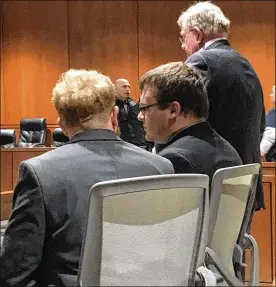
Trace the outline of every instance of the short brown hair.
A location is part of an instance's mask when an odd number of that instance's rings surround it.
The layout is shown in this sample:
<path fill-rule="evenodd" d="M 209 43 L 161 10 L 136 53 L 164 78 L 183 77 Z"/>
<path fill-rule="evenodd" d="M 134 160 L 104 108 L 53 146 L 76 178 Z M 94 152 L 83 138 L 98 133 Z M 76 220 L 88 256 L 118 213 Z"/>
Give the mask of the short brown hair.
<path fill-rule="evenodd" d="M 52 100 L 58 113 L 64 117 L 67 126 L 83 126 L 84 128 L 88 128 L 96 122 L 102 122 L 107 121 L 110 114 L 115 104 L 115 90 L 110 78 L 94 70 L 74 70 L 72 69 L 62 74 L 53 91 L 52 96 Z"/>
<path fill-rule="evenodd" d="M 142 76 L 139 82 L 139 87 L 141 91 L 147 88 L 152 88 L 156 93 L 156 99 L 158 102 L 161 109 L 167 107 L 169 103 L 176 101 L 180 104 L 182 113 L 191 114 L 199 118 L 203 117 L 207 119 L 209 109 L 209 105 L 206 88 L 201 74 L 194 68 L 188 66 L 182 62 L 172 62 L 148 71 Z"/>

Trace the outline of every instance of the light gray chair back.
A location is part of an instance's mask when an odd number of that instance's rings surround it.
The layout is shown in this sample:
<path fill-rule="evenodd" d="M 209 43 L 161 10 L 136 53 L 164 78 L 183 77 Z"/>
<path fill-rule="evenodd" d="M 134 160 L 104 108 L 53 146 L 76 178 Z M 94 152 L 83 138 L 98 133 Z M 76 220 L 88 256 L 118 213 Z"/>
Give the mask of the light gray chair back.
<path fill-rule="evenodd" d="M 235 246 L 243 223 L 247 215 L 248 200 L 252 200 L 251 192 L 255 194 L 255 189 L 256 181 L 260 166 L 259 164 L 250 164 L 246 165 L 225 168 L 217 170 L 212 179 L 209 221 L 208 242 L 207 244 L 210 249 L 214 251 L 215 255 L 220 259 L 220 263 L 225 267 L 230 274 L 234 275 L 233 261 L 232 260 Z"/>
<path fill-rule="evenodd" d="M 93 186 L 90 192 L 88 217 L 86 222 L 78 279 L 80 286 L 152 286 L 193 286 L 195 274 L 199 258 L 203 258 L 205 250 L 201 245 L 203 233 L 207 229 L 209 205 L 209 193 L 208 189 L 209 179 L 207 175 L 164 175 L 141 177 L 108 181 L 99 183 Z"/>

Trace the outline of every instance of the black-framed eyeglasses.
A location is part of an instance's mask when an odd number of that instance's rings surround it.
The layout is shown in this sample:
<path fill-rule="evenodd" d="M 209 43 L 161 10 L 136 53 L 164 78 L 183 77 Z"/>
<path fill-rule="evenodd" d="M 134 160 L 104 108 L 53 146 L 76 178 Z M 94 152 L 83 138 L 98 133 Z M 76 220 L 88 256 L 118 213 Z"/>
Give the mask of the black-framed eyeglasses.
<path fill-rule="evenodd" d="M 160 103 L 157 102 L 149 105 L 143 106 L 139 105 L 140 112 L 144 115 L 145 115 L 145 111 L 154 106 L 156 106 L 160 104 Z"/>

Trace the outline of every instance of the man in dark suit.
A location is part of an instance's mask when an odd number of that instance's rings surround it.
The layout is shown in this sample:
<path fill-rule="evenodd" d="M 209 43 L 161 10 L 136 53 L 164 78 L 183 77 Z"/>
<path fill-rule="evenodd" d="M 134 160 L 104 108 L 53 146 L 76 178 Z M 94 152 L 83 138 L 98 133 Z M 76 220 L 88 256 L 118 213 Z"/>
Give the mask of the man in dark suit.
<path fill-rule="evenodd" d="M 61 78 L 53 90 L 53 101 L 59 116 L 58 122 L 64 133 L 70 140 L 67 144 L 54 150 L 20 163 L 18 181 L 14 191 L 13 210 L 4 237 L 0 260 L 0 287 L 25 286 L 31 282 L 36 282 L 36 286 L 76 286 L 84 225 L 87 211 L 89 190 L 96 182 L 115 179 L 169 173 L 173 173 L 172 164 L 167 160 L 121 140 L 114 132 L 117 128 L 117 119 L 118 109 L 115 105 L 115 89 L 109 78 L 95 71 L 77 70 L 69 70 Z"/>
<path fill-rule="evenodd" d="M 230 22 L 225 16 L 219 7 L 209 2 L 198 2 L 190 7 L 179 16 L 178 23 L 181 30 L 180 35 L 181 48 L 185 51 L 188 57 L 185 63 L 193 66 L 197 68 L 204 74 L 207 85 L 207 90 L 210 104 L 208 121 L 215 130 L 224 138 L 231 143 L 238 152 L 244 164 L 255 163 L 260 162 L 260 139 L 265 126 L 265 113 L 263 101 L 263 94 L 261 85 L 256 73 L 248 60 L 232 48 L 227 39 L 230 26 Z M 264 207 L 261 177 L 260 176 L 256 196 L 256 210 Z"/>
<path fill-rule="evenodd" d="M 148 144 L 145 138 L 145 132 L 141 123 L 137 118 L 139 111 L 139 107 L 130 97 L 130 83 L 125 79 L 121 78 L 116 80 L 114 84 L 116 91 L 116 104 L 119 108 L 118 117 L 118 123 L 120 131 L 120 136 L 123 140 L 133 144 L 137 146 L 146 148 Z"/>
<path fill-rule="evenodd" d="M 142 93 L 140 99 L 140 112 L 137 118 L 143 122 L 146 133 L 146 139 L 159 144 L 159 154 L 172 162 L 176 173 L 201 173 L 206 174 L 211 178 L 216 170 L 224 167 L 240 165 L 242 162 L 236 150 L 224 139 L 213 130 L 207 121 L 209 104 L 206 89 L 201 75 L 194 68 L 190 68 L 182 62 L 175 62 L 163 65 L 156 68 L 145 73 L 140 80 L 139 86 Z"/>

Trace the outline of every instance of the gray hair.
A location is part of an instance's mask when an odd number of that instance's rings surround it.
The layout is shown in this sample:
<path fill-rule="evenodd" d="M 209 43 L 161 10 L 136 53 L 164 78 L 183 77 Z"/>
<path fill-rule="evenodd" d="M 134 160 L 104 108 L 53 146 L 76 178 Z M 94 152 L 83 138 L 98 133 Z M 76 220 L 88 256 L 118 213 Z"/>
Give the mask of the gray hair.
<path fill-rule="evenodd" d="M 224 33 L 228 33 L 230 28 L 230 21 L 225 16 L 221 9 L 217 6 L 208 1 L 206 2 L 199 2 L 189 7 L 186 11 L 182 12 L 178 19 L 177 23 L 182 30 L 191 29 L 196 27 L 202 30 L 206 35 L 210 35 L 223 32 Z"/>

